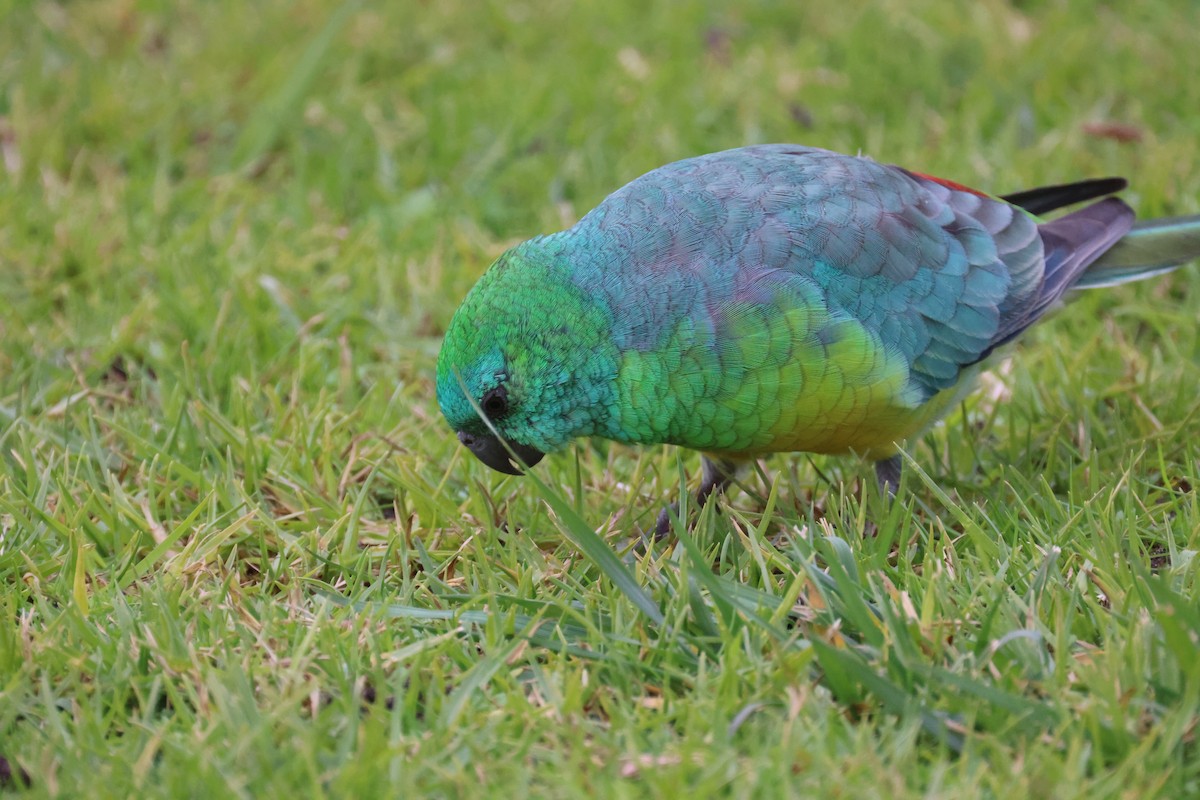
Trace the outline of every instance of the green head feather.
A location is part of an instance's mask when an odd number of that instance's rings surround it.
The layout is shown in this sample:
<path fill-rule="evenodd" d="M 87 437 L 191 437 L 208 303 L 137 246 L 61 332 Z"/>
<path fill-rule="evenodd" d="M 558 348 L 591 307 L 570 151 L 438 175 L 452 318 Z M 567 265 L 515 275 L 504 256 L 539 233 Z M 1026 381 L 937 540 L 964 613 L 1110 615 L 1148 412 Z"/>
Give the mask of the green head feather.
<path fill-rule="evenodd" d="M 608 331 L 612 324 L 604 307 L 578 289 L 569 279 L 566 268 L 535 239 L 506 252 L 473 287 L 451 321 L 437 363 L 437 397 L 444 417 L 459 434 L 487 435 L 487 427 L 474 408 L 482 408 L 502 437 L 512 443 L 551 453 L 577 437 L 592 435 L 607 415 L 611 403 L 617 356 Z"/>

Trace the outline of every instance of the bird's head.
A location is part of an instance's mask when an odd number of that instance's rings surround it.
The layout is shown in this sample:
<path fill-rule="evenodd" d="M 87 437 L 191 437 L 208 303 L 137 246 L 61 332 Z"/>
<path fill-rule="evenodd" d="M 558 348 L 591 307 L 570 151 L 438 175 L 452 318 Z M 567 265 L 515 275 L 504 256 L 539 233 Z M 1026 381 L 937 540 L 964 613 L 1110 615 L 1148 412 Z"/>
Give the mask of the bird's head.
<path fill-rule="evenodd" d="M 450 322 L 437 362 L 437 397 L 442 412 L 462 443 L 485 465 L 507 474 L 520 474 L 519 466 L 513 462 L 509 448 L 529 467 L 578 436 L 593 434 L 597 415 L 605 412 L 615 360 L 605 356 L 613 348 L 602 340 L 607 330 L 603 309 L 572 285 L 565 269 L 527 243 L 505 253 L 474 286 Z"/>

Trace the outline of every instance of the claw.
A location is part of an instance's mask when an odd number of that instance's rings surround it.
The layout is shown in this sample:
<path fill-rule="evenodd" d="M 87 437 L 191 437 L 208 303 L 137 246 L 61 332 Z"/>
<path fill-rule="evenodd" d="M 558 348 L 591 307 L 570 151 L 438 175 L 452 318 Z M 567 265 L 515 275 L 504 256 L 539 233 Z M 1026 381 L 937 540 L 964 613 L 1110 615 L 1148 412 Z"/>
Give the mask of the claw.
<path fill-rule="evenodd" d="M 903 465 L 902 457 L 898 453 L 886 459 L 875 462 L 876 475 L 880 491 L 889 498 L 894 498 L 900 484 Z"/>
<path fill-rule="evenodd" d="M 702 460 L 703 472 L 702 482 L 697 492 L 695 500 L 696 514 L 703 507 L 710 497 L 723 491 L 732 481 L 732 477 L 736 470 L 737 463 L 725 460 L 714 460 L 705 455 Z M 675 503 L 662 509 L 658 516 L 655 527 L 655 541 L 662 540 L 671 532 L 673 518 L 679 514 L 679 503 Z"/>
<path fill-rule="evenodd" d="M 655 527 L 655 540 L 660 541 L 666 537 L 672 530 L 672 520 L 679 512 L 679 507 L 678 503 L 674 503 L 664 507 L 660 512 L 657 519 Z"/>

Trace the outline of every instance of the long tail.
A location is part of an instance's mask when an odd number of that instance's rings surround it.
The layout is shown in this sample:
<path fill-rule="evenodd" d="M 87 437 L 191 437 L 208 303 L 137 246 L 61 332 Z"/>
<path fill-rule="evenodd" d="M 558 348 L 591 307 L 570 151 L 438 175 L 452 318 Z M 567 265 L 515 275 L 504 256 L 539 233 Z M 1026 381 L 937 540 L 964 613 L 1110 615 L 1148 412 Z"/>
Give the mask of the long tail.
<path fill-rule="evenodd" d="M 1135 223 L 1130 231 L 1088 267 L 1072 288 L 1099 288 L 1139 280 L 1168 272 L 1193 260 L 1200 259 L 1200 215 L 1195 216 L 1150 220 Z"/>
<path fill-rule="evenodd" d="M 1001 199 L 1018 206 L 1035 215 L 1043 215 L 1050 211 L 1119 192 L 1127 188 L 1127 180 L 1117 177 L 1091 179 L 1065 184 L 1045 186 L 1004 195 Z"/>

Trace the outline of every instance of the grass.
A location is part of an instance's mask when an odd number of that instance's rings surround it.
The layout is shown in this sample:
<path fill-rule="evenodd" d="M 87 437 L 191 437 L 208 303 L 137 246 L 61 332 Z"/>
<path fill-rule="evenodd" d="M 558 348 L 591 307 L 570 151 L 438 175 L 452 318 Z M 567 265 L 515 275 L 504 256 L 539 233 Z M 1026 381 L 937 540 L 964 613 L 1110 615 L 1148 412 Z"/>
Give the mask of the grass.
<path fill-rule="evenodd" d="M 759 141 L 796 141 L 870 155 L 1000 192 L 1094 175 L 1128 175 L 1129 199 L 1144 216 L 1200 212 L 1200 57 L 1194 43 L 1200 10 L 1183 0 L 1118 9 L 1090 0 L 750 3 L 724 9 L 700 3 L 287 3 L 0 0 L 0 751 L 15 773 L 0 792 L 41 796 L 522 796 L 1182 797 L 1200 795 L 1200 506 L 1199 269 L 1084 297 L 1027 337 L 966 407 L 912 448 L 904 502 L 888 509 L 859 487 L 870 470 L 848 459 L 772 458 L 680 541 L 639 552 L 632 543 L 699 464 L 692 453 L 584 444 L 537 467 L 536 480 L 503 478 L 470 461 L 439 418 L 430 376 L 441 332 L 466 289 L 508 244 L 570 223 L 624 181 L 672 159 Z"/>

